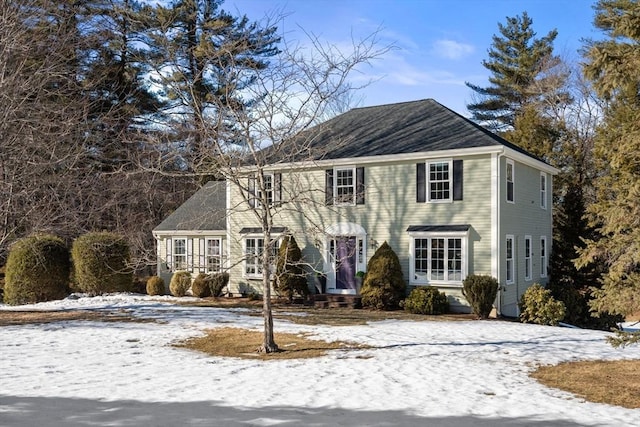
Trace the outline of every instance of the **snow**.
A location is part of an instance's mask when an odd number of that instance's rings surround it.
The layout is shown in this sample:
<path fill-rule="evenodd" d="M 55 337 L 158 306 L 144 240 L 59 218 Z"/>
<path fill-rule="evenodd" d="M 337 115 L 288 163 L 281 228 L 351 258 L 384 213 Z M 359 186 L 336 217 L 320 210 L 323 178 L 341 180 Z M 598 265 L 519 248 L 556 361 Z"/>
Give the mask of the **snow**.
<path fill-rule="evenodd" d="M 542 386 L 527 375 L 538 365 L 576 360 L 640 358 L 637 345 L 617 350 L 605 342 L 606 332 L 495 321 L 384 321 L 355 326 L 306 326 L 275 319 L 276 332 L 308 332 L 318 339 L 352 341 L 369 345 L 371 349 L 336 351 L 317 359 L 266 361 L 214 357 L 173 347 L 171 343 L 202 334 L 206 329 L 233 326 L 260 330 L 262 318 L 248 315 L 246 310 L 179 306 L 172 297 L 161 298 L 127 294 L 117 294 L 98 297 L 75 296 L 64 300 L 17 307 L 0 306 L 0 310 L 62 310 L 85 309 L 97 311 L 123 310 L 158 322 L 118 322 L 70 321 L 32 325 L 0 327 L 0 425 L 22 426 L 43 425 L 77 426 L 94 425 L 134 426 L 139 425 L 332 425 L 549 426 L 640 426 L 640 411 L 587 402 L 568 393 Z"/>

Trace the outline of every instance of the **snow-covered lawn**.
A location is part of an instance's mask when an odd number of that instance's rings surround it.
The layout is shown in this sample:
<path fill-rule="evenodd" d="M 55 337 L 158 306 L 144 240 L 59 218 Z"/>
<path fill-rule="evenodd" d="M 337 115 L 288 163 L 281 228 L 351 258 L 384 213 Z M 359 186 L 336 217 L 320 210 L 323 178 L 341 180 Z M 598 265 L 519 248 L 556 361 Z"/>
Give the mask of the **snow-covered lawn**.
<path fill-rule="evenodd" d="M 315 425 L 556 426 L 640 426 L 640 411 L 586 402 L 567 393 L 542 386 L 526 375 L 538 364 L 553 364 L 568 360 L 640 358 L 638 346 L 615 350 L 605 342 L 605 332 L 492 321 L 429 322 L 385 321 L 359 326 L 305 326 L 276 320 L 276 332 L 310 332 L 319 339 L 352 341 L 368 344 L 372 349 L 339 351 L 318 359 L 269 361 L 216 358 L 170 346 L 172 342 L 203 333 L 204 329 L 231 326 L 260 329 L 262 318 L 249 316 L 241 309 L 185 307 L 172 304 L 174 299 L 121 294 L 90 298 L 84 297 L 20 307 L 0 306 L 0 310 L 131 310 L 135 316 L 158 319 L 153 323 L 73 321 L 45 324 L 0 327 L 0 425 L 14 426 L 159 425 Z"/>

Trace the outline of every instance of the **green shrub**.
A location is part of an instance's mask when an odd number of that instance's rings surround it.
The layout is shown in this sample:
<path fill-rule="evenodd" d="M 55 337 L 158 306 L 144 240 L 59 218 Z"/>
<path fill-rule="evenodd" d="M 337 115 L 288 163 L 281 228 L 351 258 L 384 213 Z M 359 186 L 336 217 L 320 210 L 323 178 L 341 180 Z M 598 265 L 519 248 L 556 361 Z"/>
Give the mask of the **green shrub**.
<path fill-rule="evenodd" d="M 404 310 L 414 314 L 435 315 L 448 313 L 449 307 L 449 302 L 445 293 L 437 291 L 438 289 L 431 287 L 416 287 L 411 292 L 407 298 L 401 304 L 404 308 Z"/>
<path fill-rule="evenodd" d="M 556 325 L 563 320 L 566 311 L 564 303 L 553 298 L 550 290 L 543 288 L 540 284 L 535 284 L 528 288 L 522 296 L 519 305 L 521 313 L 520 318 L 521 322 L 526 323 L 532 323 L 544 325 Z"/>
<path fill-rule="evenodd" d="M 11 248 L 7 259 L 4 292 L 4 302 L 11 305 L 27 304 L 64 298 L 68 293 L 68 286 L 70 271 L 69 249 L 60 238 L 49 235 L 33 235 L 17 241 Z"/>
<path fill-rule="evenodd" d="M 564 322 L 583 328 L 611 331 L 619 323 L 624 321 L 624 316 L 612 314 L 605 312 L 593 312 L 590 310 L 589 303 L 594 300 L 593 291 L 596 288 L 583 285 L 577 288 L 575 283 L 568 281 L 558 282 L 552 279 L 545 288 L 550 291 L 553 298 L 565 304 L 565 313 Z"/>
<path fill-rule="evenodd" d="M 133 273 L 130 267 L 130 252 L 128 243 L 124 238 L 116 234 L 107 232 L 100 232 L 96 233 L 88 233 L 79 237 L 74 241 L 71 252 L 73 263 L 76 286 L 83 292 L 93 295 L 114 292 L 126 292 L 131 291 L 133 284 Z"/>
<path fill-rule="evenodd" d="M 487 275 L 468 275 L 463 281 L 463 287 L 462 292 L 469 303 L 473 313 L 482 319 L 488 318 L 492 310 L 494 302 L 496 298 L 499 285 L 496 279 Z"/>
<path fill-rule="evenodd" d="M 274 288 L 278 293 L 291 302 L 296 294 L 306 298 L 309 292 L 307 283 L 306 274 L 302 266 L 302 253 L 294 237 L 292 236 L 286 236 L 283 240 L 280 246 L 277 258 Z"/>
<path fill-rule="evenodd" d="M 157 276 L 151 276 L 146 283 L 146 290 L 147 294 L 152 296 L 159 295 L 165 295 L 165 285 L 164 281 L 161 277 Z"/>
<path fill-rule="evenodd" d="M 188 290 L 191 285 L 191 274 L 186 271 L 178 271 L 173 274 L 171 279 L 169 289 L 172 296 L 181 297 L 185 296 Z"/>
<path fill-rule="evenodd" d="M 210 295 L 214 297 L 220 297 L 222 294 L 222 290 L 228 285 L 229 279 L 229 273 L 225 272 L 221 272 L 223 273 L 218 273 L 212 274 L 209 282 L 210 288 Z"/>
<path fill-rule="evenodd" d="M 191 286 L 192 295 L 196 297 L 201 298 L 207 297 L 211 295 L 211 289 L 210 284 L 211 280 L 211 276 L 204 273 L 200 273 L 194 280 Z"/>
<path fill-rule="evenodd" d="M 388 310 L 397 309 L 401 300 L 405 298 L 406 285 L 404 280 L 400 263 L 396 254 L 386 241 L 379 248 L 369 261 L 361 292 L 363 306 L 377 309 Z"/>

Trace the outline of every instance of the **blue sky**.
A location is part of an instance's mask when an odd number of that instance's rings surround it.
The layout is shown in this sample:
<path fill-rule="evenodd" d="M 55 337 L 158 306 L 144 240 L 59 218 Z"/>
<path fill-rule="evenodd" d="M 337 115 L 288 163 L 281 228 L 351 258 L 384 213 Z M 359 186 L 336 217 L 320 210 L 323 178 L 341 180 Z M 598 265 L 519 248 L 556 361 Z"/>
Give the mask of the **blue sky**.
<path fill-rule="evenodd" d="M 559 33 L 554 45 L 557 53 L 574 61 L 579 59 L 578 50 L 582 45 L 581 39 L 602 37 L 593 27 L 593 0 L 226 0 L 222 8 L 234 13 L 246 14 L 251 20 L 260 20 L 267 14 L 285 17 L 278 27 L 288 40 L 304 40 L 303 29 L 326 42 L 340 46 L 350 41 L 351 37 L 364 37 L 381 27 L 380 38 L 382 44 L 393 43 L 397 48 L 376 61 L 369 67 L 362 68 L 360 78 L 370 78 L 375 81 L 357 94 L 358 106 L 364 106 L 431 98 L 468 117 L 466 105 L 471 101 L 472 92 L 465 86 L 465 82 L 486 86 L 489 73 L 481 64 L 492 42 L 492 36 L 498 32 L 498 23 L 505 23 L 507 17 L 513 17 L 526 11 L 533 20 L 533 27 L 539 38 L 556 28 Z"/>

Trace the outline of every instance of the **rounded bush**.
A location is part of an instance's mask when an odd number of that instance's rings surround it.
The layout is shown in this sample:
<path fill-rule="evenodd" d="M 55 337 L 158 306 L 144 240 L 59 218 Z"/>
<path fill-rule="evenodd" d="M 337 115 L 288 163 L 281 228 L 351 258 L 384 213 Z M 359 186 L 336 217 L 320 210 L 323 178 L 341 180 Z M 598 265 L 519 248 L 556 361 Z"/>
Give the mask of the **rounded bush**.
<path fill-rule="evenodd" d="M 130 252 L 128 243 L 124 238 L 116 234 L 107 232 L 88 233 L 79 237 L 74 241 L 71 252 L 74 269 L 74 276 L 77 287 L 83 292 L 93 295 L 114 292 L 126 292 L 131 291 L 133 284 L 133 273 L 130 267 Z"/>
<path fill-rule="evenodd" d="M 11 247 L 6 266 L 4 292 L 4 302 L 11 305 L 34 303 L 65 298 L 68 293 L 68 286 L 70 271 L 69 251 L 62 239 L 51 235 L 33 235 L 18 241 Z"/>
<path fill-rule="evenodd" d="M 463 281 L 463 287 L 462 292 L 469 303 L 473 313 L 482 319 L 487 319 L 492 311 L 493 305 L 496 298 L 499 285 L 496 279 L 487 275 L 468 275 Z"/>
<path fill-rule="evenodd" d="M 207 297 L 211 295 L 210 283 L 211 281 L 211 276 L 204 273 L 200 273 L 194 280 L 191 286 L 192 295 L 196 297 L 201 298 Z"/>
<path fill-rule="evenodd" d="M 209 282 L 210 288 L 210 292 L 211 296 L 218 297 L 222 296 L 222 290 L 228 285 L 229 279 L 229 275 L 226 271 L 221 273 L 216 273 L 212 275 Z"/>
<path fill-rule="evenodd" d="M 191 274 L 186 271 L 178 271 L 174 273 L 170 282 L 170 287 L 169 287 L 171 295 L 178 297 L 182 297 L 185 296 L 188 290 L 191 285 Z"/>
<path fill-rule="evenodd" d="M 400 301 L 404 299 L 406 290 L 406 285 L 404 280 L 400 263 L 396 254 L 386 241 L 378 249 L 369 261 L 361 292 L 363 306 L 377 309 L 388 310 L 398 309 Z"/>
<path fill-rule="evenodd" d="M 165 285 L 164 281 L 161 277 L 157 276 L 151 276 L 146 283 L 146 290 L 147 294 L 152 296 L 159 295 L 165 295 Z"/>
<path fill-rule="evenodd" d="M 544 325 L 556 325 L 563 320 L 566 312 L 564 303 L 553 298 L 550 290 L 543 288 L 540 284 L 535 284 L 528 288 L 522 296 L 519 305 L 521 311 L 520 318 L 521 322 L 526 323 L 532 323 Z"/>
<path fill-rule="evenodd" d="M 309 292 L 306 275 L 301 263 L 302 257 L 301 251 L 294 237 L 292 236 L 286 236 L 283 240 L 280 246 L 277 259 L 274 288 L 278 293 L 291 302 L 296 294 L 306 298 Z"/>
<path fill-rule="evenodd" d="M 449 302 L 445 293 L 437 291 L 438 289 L 431 287 L 416 287 L 411 292 L 408 297 L 404 300 L 403 304 L 405 311 L 416 314 L 433 315 L 444 314 L 448 312 L 449 308 Z"/>

